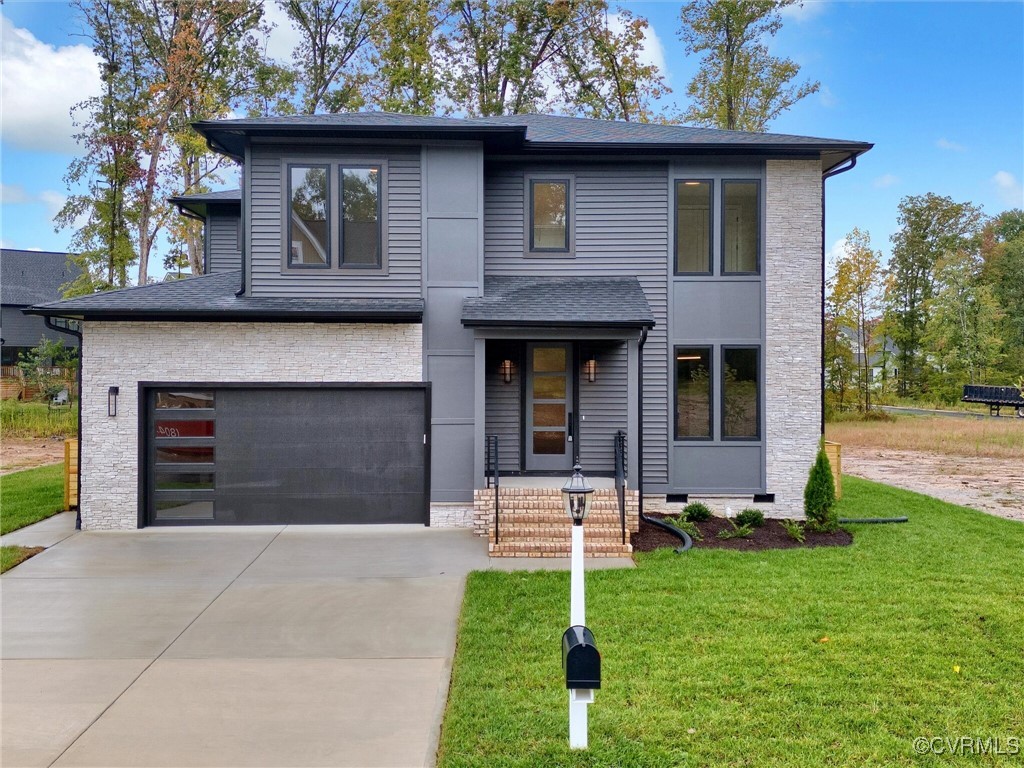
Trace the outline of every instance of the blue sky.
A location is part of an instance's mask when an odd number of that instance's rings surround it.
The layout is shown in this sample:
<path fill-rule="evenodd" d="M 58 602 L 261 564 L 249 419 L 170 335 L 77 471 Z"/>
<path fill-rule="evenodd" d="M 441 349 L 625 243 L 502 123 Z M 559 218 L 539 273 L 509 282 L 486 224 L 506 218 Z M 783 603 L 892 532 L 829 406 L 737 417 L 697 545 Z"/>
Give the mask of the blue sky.
<path fill-rule="evenodd" d="M 834 251 L 854 225 L 871 232 L 874 245 L 888 255 L 890 235 L 897 229 L 897 205 L 901 197 L 931 192 L 982 205 L 989 215 L 1024 203 L 1024 2 L 888 2 L 808 0 L 803 7 L 786 11 L 784 28 L 770 46 L 774 54 L 789 56 L 803 67 L 801 76 L 821 81 L 822 89 L 773 122 L 771 131 L 869 141 L 876 145 L 851 172 L 829 180 L 825 247 Z M 0 178 L 3 184 L 0 236 L 4 247 L 67 250 L 71 231 L 53 232 L 52 216 L 68 192 L 62 178 L 75 152 L 67 107 L 98 88 L 98 78 L 70 7 L 66 3 L 8 0 L 0 8 L 3 23 L 2 118 L 0 125 Z M 666 101 L 685 108 L 685 88 L 697 65 L 677 39 L 679 2 L 637 2 L 622 4 L 652 22 L 647 54 L 663 67 L 674 92 Z"/>

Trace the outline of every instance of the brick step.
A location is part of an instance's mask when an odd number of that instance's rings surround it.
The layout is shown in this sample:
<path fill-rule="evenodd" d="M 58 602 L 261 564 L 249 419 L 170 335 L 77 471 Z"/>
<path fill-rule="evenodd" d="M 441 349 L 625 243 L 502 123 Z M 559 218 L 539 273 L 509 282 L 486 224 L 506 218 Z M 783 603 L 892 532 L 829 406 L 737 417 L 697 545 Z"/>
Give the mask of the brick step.
<path fill-rule="evenodd" d="M 499 500 L 499 505 L 502 510 L 509 509 L 539 509 L 558 510 L 564 514 L 564 508 L 561 502 L 556 503 L 550 500 L 541 500 L 514 497 L 507 499 L 503 498 Z M 617 501 L 592 502 L 591 513 L 617 511 L 619 507 Z"/>
<path fill-rule="evenodd" d="M 526 540 L 537 540 L 555 542 L 571 542 L 571 536 L 568 531 L 563 532 L 550 528 L 531 526 L 502 527 L 499 532 L 501 541 Z M 608 528 L 595 531 L 588 531 L 584 539 L 585 543 L 596 542 L 621 542 L 622 536 L 621 528 Z M 489 533 L 489 539 L 493 541 L 494 537 L 493 529 Z M 630 533 L 627 528 L 627 540 Z"/>
<path fill-rule="evenodd" d="M 567 557 L 571 554 L 570 543 L 502 541 L 498 544 L 489 543 L 489 555 L 496 557 Z M 632 554 L 632 548 L 630 544 L 623 545 L 619 543 L 595 543 L 586 542 L 584 548 L 584 555 L 590 557 L 624 557 Z"/>
<path fill-rule="evenodd" d="M 502 510 L 499 514 L 499 524 L 515 524 L 544 525 L 556 527 L 563 527 L 567 530 L 572 527 L 571 522 L 565 512 L 554 512 L 539 510 Z M 584 522 L 584 528 L 587 529 L 614 526 L 619 526 L 622 520 L 618 512 L 598 515 L 591 514 Z M 493 524 L 493 512 L 487 519 Z M 627 515 L 627 524 L 632 516 Z"/>

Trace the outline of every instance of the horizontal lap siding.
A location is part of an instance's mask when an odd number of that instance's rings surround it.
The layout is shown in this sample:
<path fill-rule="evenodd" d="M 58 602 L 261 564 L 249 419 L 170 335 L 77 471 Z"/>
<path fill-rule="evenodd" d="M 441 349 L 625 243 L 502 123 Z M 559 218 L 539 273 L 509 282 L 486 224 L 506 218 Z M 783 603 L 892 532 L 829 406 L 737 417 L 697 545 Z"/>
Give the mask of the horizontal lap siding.
<path fill-rule="evenodd" d="M 209 242 L 209 262 L 207 266 L 207 273 L 234 271 L 241 269 L 241 254 L 239 240 L 239 214 L 232 215 L 217 213 L 211 213 L 207 221 L 206 232 Z"/>
<path fill-rule="evenodd" d="M 581 345 L 580 357 L 582 366 L 579 387 L 579 441 L 578 452 L 581 464 L 586 472 L 601 473 L 610 473 L 614 471 L 614 436 L 619 429 L 629 433 L 627 395 L 628 377 L 627 349 L 625 344 L 595 346 Z M 597 358 L 595 382 L 590 382 L 586 375 L 586 361 L 592 357 Z"/>
<path fill-rule="evenodd" d="M 252 197 L 251 287 L 253 296 L 341 298 L 387 297 L 392 298 L 417 298 L 421 296 L 421 177 L 419 148 L 381 151 L 370 148 L 347 148 L 311 146 L 297 148 L 287 153 L 278 148 L 254 147 L 252 151 L 251 177 Z M 289 154 L 306 159 L 314 157 L 335 160 L 347 155 L 361 157 L 385 157 L 388 162 L 387 187 L 387 218 L 388 275 L 328 274 L 311 270 L 307 273 L 282 273 L 282 160 Z"/>
<path fill-rule="evenodd" d="M 644 348 L 644 477 L 647 484 L 665 484 L 668 480 L 668 404 L 669 382 L 667 339 L 667 307 L 669 252 L 667 163 L 642 165 L 637 163 L 566 164 L 555 161 L 524 167 L 492 162 L 485 170 L 485 274 L 490 275 L 542 275 L 635 276 L 639 279 L 657 320 Z M 524 256 L 524 172 L 572 173 L 575 179 L 575 258 L 540 258 Z M 633 425 L 626 433 L 635 440 Z"/>
<path fill-rule="evenodd" d="M 499 467 L 502 472 L 518 472 L 521 468 L 520 454 L 521 438 L 521 347 L 517 344 L 504 344 L 498 341 L 488 341 L 486 385 L 485 390 L 486 406 L 485 435 L 497 435 L 499 448 Z M 514 362 L 513 373 L 510 382 L 506 384 L 500 369 L 501 361 L 509 359 Z"/>

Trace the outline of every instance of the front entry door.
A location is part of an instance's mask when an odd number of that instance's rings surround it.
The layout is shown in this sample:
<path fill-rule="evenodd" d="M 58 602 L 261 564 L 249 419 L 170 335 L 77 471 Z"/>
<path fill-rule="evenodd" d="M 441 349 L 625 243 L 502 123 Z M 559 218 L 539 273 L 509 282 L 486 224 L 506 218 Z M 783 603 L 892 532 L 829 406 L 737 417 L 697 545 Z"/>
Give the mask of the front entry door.
<path fill-rule="evenodd" d="M 565 343 L 532 343 L 527 345 L 527 370 L 525 411 L 526 417 L 526 470 L 566 471 L 571 469 L 574 452 L 572 428 L 573 395 L 573 380 L 572 345 Z"/>

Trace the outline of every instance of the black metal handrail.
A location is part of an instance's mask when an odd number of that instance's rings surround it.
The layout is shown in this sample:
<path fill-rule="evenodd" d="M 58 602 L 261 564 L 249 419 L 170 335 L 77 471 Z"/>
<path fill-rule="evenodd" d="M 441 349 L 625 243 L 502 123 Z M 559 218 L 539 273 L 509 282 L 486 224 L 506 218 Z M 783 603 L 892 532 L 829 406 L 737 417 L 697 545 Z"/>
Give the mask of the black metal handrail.
<path fill-rule="evenodd" d="M 499 496 L 500 482 L 499 459 L 499 443 L 497 435 L 488 435 L 484 438 L 486 443 L 485 474 L 486 484 L 488 488 L 494 487 L 494 522 L 495 544 L 499 544 Z"/>
<path fill-rule="evenodd" d="M 618 430 L 614 437 L 614 451 L 615 485 L 619 506 L 622 540 L 622 544 L 626 545 L 626 506 L 625 495 L 627 476 L 626 452 L 627 448 L 626 439 L 626 433 L 622 430 Z"/>

